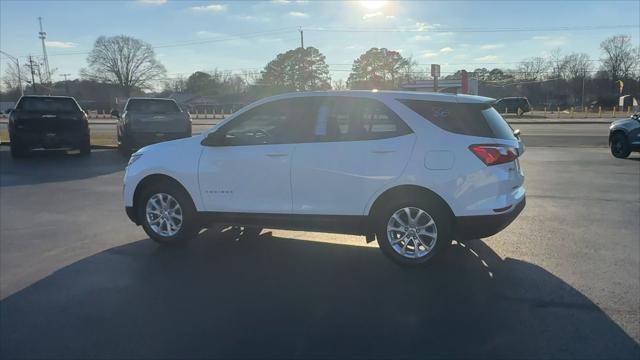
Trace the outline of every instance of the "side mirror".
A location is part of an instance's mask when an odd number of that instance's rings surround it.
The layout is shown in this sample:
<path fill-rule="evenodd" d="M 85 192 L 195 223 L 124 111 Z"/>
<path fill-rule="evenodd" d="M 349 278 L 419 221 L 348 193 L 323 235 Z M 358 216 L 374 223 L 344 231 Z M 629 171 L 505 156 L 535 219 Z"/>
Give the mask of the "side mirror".
<path fill-rule="evenodd" d="M 632 115 L 632 118 L 636 120 L 640 120 L 640 113 L 636 113 Z"/>
<path fill-rule="evenodd" d="M 521 133 L 520 129 L 515 129 L 513 132 L 514 136 L 519 139 L 521 134 Z"/>
<path fill-rule="evenodd" d="M 211 133 L 210 133 L 202 140 L 201 145 L 206 146 L 216 147 L 225 145 L 225 141 L 226 139 L 224 134 L 220 131 L 216 131 Z"/>
<path fill-rule="evenodd" d="M 110 115 L 113 117 L 120 118 L 120 114 L 119 111 L 114 109 L 115 110 L 111 110 Z"/>
<path fill-rule="evenodd" d="M 11 112 L 15 109 L 10 108 L 8 109 L 7 109 L 3 112 L 6 114 L 12 113 Z"/>

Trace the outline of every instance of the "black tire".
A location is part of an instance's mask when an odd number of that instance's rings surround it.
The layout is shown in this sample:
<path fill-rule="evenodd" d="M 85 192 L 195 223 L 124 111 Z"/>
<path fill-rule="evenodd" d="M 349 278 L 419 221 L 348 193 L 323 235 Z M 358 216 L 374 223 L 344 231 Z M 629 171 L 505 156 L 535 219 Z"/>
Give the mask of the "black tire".
<path fill-rule="evenodd" d="M 451 244 L 453 236 L 453 220 L 447 210 L 437 202 L 433 201 L 419 201 L 412 200 L 401 202 L 395 202 L 384 207 L 374 218 L 375 223 L 374 227 L 378 244 L 383 253 L 393 261 L 401 265 L 408 266 L 422 266 L 431 263 L 433 259 L 442 251 Z M 420 241 L 434 241 L 433 248 L 425 254 L 417 257 L 409 257 L 410 253 L 406 256 L 402 255 L 394 249 L 388 236 L 387 231 L 387 226 L 391 219 L 392 215 L 404 208 L 413 208 L 422 210 L 432 219 L 436 227 L 426 227 L 433 232 L 435 228 L 436 235 L 435 240 L 428 240 L 428 237 L 421 237 Z M 406 250 L 410 250 L 413 243 L 410 239 Z M 416 216 L 417 212 L 412 212 L 412 216 Z M 419 224 L 424 225 L 419 219 Z M 424 217 L 422 221 L 427 221 Z"/>
<path fill-rule="evenodd" d="M 90 139 L 85 139 L 87 140 L 84 140 L 79 149 L 80 151 L 80 156 L 89 156 L 91 152 L 91 148 Z"/>
<path fill-rule="evenodd" d="M 27 156 L 29 152 L 29 149 L 20 144 L 16 141 L 11 141 L 10 144 L 10 150 L 12 158 L 16 159 L 21 158 L 23 158 Z"/>
<path fill-rule="evenodd" d="M 631 147 L 627 138 L 624 134 L 620 133 L 616 133 L 611 137 L 610 149 L 613 156 L 617 158 L 626 158 L 630 155 L 631 151 Z"/>
<path fill-rule="evenodd" d="M 118 146 L 117 144 L 118 151 L 122 156 L 127 157 L 127 158 L 131 156 L 132 152 L 131 146 L 127 143 L 121 135 L 117 135 Z"/>
<path fill-rule="evenodd" d="M 201 229 L 201 225 L 199 221 L 195 207 L 188 193 L 180 186 L 176 183 L 169 181 L 154 183 L 141 190 L 141 194 L 136 200 L 135 208 L 136 216 L 140 221 L 145 232 L 151 239 L 159 243 L 166 244 L 182 243 L 191 239 L 196 236 Z M 157 232 L 153 229 L 146 215 L 146 207 L 150 198 L 157 194 L 166 194 L 171 196 L 178 204 L 181 210 L 182 221 L 178 231 L 172 235 L 164 235 Z"/>

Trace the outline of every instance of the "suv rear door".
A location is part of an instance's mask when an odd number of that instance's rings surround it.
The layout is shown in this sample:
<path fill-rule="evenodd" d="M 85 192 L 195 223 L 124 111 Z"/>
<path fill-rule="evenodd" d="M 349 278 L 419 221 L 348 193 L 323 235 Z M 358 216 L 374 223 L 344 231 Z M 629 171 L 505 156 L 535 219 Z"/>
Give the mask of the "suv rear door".
<path fill-rule="evenodd" d="M 404 122 L 381 102 L 373 99 L 353 97 L 338 96 L 336 97 L 317 97 L 319 107 L 314 122 L 314 138 L 312 142 L 298 144 L 293 155 L 292 166 L 292 182 L 293 214 L 362 215 L 365 207 L 372 195 L 387 183 L 392 181 L 401 174 L 409 158 L 416 137 Z"/>

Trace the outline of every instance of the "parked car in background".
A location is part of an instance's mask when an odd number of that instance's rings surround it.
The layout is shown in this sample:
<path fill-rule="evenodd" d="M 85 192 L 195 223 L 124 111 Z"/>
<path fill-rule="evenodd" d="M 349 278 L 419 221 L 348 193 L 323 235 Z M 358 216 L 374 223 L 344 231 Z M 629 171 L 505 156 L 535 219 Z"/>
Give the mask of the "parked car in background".
<path fill-rule="evenodd" d="M 15 108 L 7 111 L 9 115 L 8 127 L 9 131 L 11 155 L 15 158 L 23 157 L 28 154 L 31 150 L 40 148 L 49 149 L 78 149 L 81 155 L 90 155 L 90 133 L 87 117 L 74 98 L 59 96 L 44 96 L 28 95 L 20 98 Z"/>
<path fill-rule="evenodd" d="M 394 261 L 407 265 L 426 264 L 454 239 L 467 240 L 491 236 L 508 226 L 525 206 L 524 176 L 518 160 L 525 148 L 509 125 L 491 105 L 495 100 L 477 96 L 400 92 L 342 91 L 285 94 L 261 100 L 238 111 L 207 132 L 190 138 L 148 146 L 132 155 L 125 174 L 123 194 L 127 215 L 155 241 L 166 243 L 188 240 L 209 224 L 252 227 L 255 235 L 264 227 L 358 234 L 365 235 L 368 242 L 376 239 L 383 252 Z"/>
<path fill-rule="evenodd" d="M 629 118 L 613 121 L 609 130 L 609 143 L 612 155 L 618 158 L 625 158 L 629 156 L 632 151 L 640 151 L 640 113 L 636 113 Z"/>
<path fill-rule="evenodd" d="M 192 135 L 191 119 L 189 113 L 182 110 L 173 99 L 151 98 L 130 98 L 127 102 L 121 115 L 116 109 L 110 114 L 118 118 L 117 129 L 117 135 L 118 149 L 123 153 L 127 154 L 139 148 L 155 143 L 188 137 Z"/>
<path fill-rule="evenodd" d="M 498 112 L 503 113 L 509 113 L 519 115 L 517 116 L 522 116 L 523 114 L 531 111 L 531 107 L 529 101 L 526 97 L 508 97 L 497 100 L 493 105 L 493 106 Z"/>

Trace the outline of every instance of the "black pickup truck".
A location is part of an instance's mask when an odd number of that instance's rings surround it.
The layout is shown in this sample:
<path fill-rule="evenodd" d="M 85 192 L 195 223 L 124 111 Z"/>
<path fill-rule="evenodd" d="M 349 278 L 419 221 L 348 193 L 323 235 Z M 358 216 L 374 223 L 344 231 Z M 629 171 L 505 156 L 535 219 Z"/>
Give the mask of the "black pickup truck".
<path fill-rule="evenodd" d="M 73 149 L 79 149 L 81 155 L 90 155 L 90 135 L 87 116 L 73 97 L 49 96 L 39 96 L 29 95 L 20 98 L 15 109 L 9 109 L 9 130 L 11 154 L 14 158 L 26 156 L 30 150 L 39 148 L 50 149 L 68 148 Z"/>

